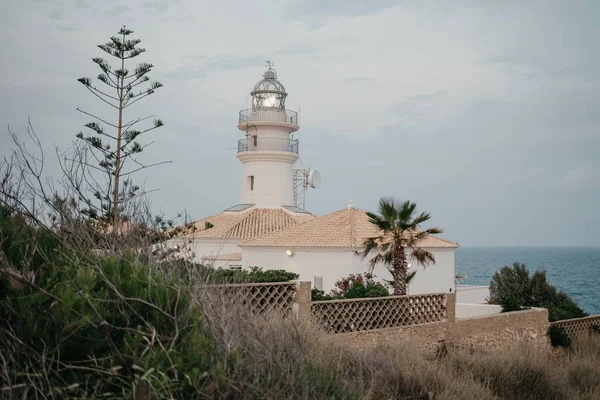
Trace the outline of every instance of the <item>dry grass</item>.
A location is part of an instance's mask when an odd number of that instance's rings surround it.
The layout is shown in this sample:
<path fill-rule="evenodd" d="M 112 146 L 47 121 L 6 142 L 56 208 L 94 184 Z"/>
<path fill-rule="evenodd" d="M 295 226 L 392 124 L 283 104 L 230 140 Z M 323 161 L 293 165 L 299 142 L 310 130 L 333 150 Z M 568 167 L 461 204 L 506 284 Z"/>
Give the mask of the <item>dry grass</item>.
<path fill-rule="evenodd" d="M 375 346 L 359 350 L 321 340 L 323 334 L 311 327 L 276 317 L 250 320 L 246 316 L 242 327 L 229 309 L 227 327 L 229 334 L 220 338 L 228 337 L 230 351 L 238 351 L 240 364 L 229 376 L 230 388 L 237 388 L 222 395 L 238 398 L 270 398 L 408 399 L 600 399 L 600 337 L 585 338 L 575 343 L 571 349 L 549 352 L 525 345 L 491 351 L 452 347 L 442 356 L 436 357 L 409 343 L 390 346 Z M 213 326 L 219 324 L 212 319 Z"/>

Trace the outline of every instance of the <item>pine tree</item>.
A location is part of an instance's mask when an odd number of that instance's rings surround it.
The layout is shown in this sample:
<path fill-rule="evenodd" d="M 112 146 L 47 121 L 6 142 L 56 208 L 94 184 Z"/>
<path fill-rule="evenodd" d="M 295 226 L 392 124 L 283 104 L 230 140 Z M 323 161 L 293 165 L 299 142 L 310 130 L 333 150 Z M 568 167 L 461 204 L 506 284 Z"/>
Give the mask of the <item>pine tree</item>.
<path fill-rule="evenodd" d="M 93 196 L 100 204 L 94 204 L 89 199 L 85 201 L 88 208 L 83 212 L 91 218 L 111 222 L 114 232 L 118 232 L 119 222 L 127 216 L 120 216 L 124 205 L 127 201 L 141 195 L 140 188 L 132 183 L 131 175 L 136 172 L 159 163 L 144 166 L 133 157 L 144 150 L 150 144 L 142 145 L 138 140 L 141 135 L 163 126 L 161 119 L 154 119 L 149 127 L 137 129 L 139 123 L 146 122 L 154 116 L 126 119 L 125 114 L 129 107 L 152 94 L 163 85 L 159 82 L 150 82 L 148 74 L 154 66 L 148 63 L 140 63 L 131 71 L 126 68 L 130 60 L 145 52 L 144 48 L 137 47 L 142 40 L 127 38 L 134 32 L 123 26 L 116 36 L 112 36 L 109 43 L 98 45 L 104 52 L 117 59 L 119 67 L 113 70 L 106 60 L 99 57 L 91 59 L 102 71 L 96 78 L 106 86 L 97 88 L 89 77 L 78 79 L 89 91 L 115 111 L 116 123 L 112 123 L 77 107 L 77 110 L 97 120 L 84 126 L 93 132 L 86 136 L 82 131 L 76 135 L 95 152 L 98 165 L 94 170 L 100 170 L 107 177 L 105 185 L 96 185 L 92 190 Z M 102 124 L 110 127 L 110 131 L 105 130 Z M 128 169 L 123 168 L 129 159 Z"/>

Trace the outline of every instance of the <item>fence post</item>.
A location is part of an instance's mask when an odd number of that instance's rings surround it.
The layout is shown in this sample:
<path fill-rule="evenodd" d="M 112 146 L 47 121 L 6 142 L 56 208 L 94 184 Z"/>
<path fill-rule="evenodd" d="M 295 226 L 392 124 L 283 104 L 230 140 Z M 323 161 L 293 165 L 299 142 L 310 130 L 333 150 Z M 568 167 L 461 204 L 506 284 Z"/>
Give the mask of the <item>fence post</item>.
<path fill-rule="evenodd" d="M 293 307 L 293 311 L 296 316 L 297 320 L 303 322 L 307 322 L 310 320 L 311 310 L 311 282 L 306 282 L 300 281 L 296 283 L 296 289 Z"/>
<path fill-rule="evenodd" d="M 454 293 L 447 293 L 446 296 L 446 301 L 447 319 L 448 323 L 454 323 L 456 318 L 456 294 Z"/>

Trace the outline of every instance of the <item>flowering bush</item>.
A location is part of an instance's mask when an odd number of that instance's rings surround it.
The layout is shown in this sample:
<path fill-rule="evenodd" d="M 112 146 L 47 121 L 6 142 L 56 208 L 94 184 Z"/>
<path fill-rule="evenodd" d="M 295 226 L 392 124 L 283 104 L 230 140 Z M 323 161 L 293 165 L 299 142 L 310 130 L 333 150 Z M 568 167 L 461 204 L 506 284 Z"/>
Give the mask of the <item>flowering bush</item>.
<path fill-rule="evenodd" d="M 375 281 L 373 275 L 368 273 L 363 274 L 351 274 L 347 277 L 345 277 L 336 282 L 335 287 L 331 292 L 332 296 L 338 298 L 359 298 L 374 297 L 389 296 L 390 294 L 387 288 L 383 285 Z"/>

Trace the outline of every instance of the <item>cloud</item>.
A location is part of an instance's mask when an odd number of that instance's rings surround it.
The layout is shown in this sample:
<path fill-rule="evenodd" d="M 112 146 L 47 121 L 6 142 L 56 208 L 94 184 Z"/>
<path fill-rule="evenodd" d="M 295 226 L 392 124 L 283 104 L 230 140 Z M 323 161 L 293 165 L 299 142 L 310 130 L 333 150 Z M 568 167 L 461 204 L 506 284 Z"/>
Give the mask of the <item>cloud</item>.
<path fill-rule="evenodd" d="M 400 106 L 401 105 L 389 108 L 390 113 L 391 113 L 398 117 L 402 120 L 415 122 L 423 120 L 425 113 L 421 112 L 409 109 L 411 108 Z"/>
<path fill-rule="evenodd" d="M 75 0 L 74 8 L 89 8 L 89 3 L 85 0 Z"/>
<path fill-rule="evenodd" d="M 56 27 L 59 31 L 67 33 L 78 31 L 81 29 L 79 28 L 73 24 L 63 24 L 61 25 L 57 25 Z"/>
<path fill-rule="evenodd" d="M 446 94 L 446 90 L 440 90 L 433 93 L 424 95 L 416 95 L 411 97 L 411 100 L 418 102 L 428 102 L 436 98 L 438 98 Z"/>
<path fill-rule="evenodd" d="M 398 0 L 380 0 L 372 2 L 368 2 L 361 0 L 295 0 L 287 9 L 285 17 L 291 20 L 297 20 L 306 22 L 311 30 L 317 29 L 325 25 L 329 19 L 344 17 L 355 17 L 375 14 L 398 5 Z"/>
<path fill-rule="evenodd" d="M 600 1 L 573 6 L 565 2 L 519 1 L 485 2 L 473 0 L 411 2 L 404 0 L 378 2 L 289 0 L 282 6 L 267 0 L 236 3 L 235 12 L 228 2 L 138 0 L 134 2 L 77 0 L 8 1 L 0 16 L 0 45 L 3 49 L 2 69 L 0 123 L 19 124 L 30 116 L 50 143 L 67 144 L 88 120 L 74 111 L 78 105 L 95 111 L 97 99 L 82 93 L 76 77 L 95 74 L 89 58 L 98 54 L 95 45 L 113 33 L 115 18 L 106 13 L 118 5 L 131 7 L 126 16 L 140 15 L 131 28 L 142 35 L 158 79 L 165 84 L 165 90 L 130 109 L 134 116 L 156 114 L 166 121 L 166 134 L 155 135 L 146 157 L 173 158 L 175 162 L 166 168 L 157 168 L 148 177 L 148 186 L 163 188 L 152 200 L 170 215 L 186 207 L 199 217 L 221 210 L 238 199 L 241 167 L 232 149 L 242 134 L 235 128 L 238 110 L 248 106 L 248 92 L 263 71 L 265 58 L 273 57 L 282 81 L 290 93 L 287 105 L 294 110 L 302 104 L 300 138 L 302 163 L 319 168 L 325 178 L 323 187 L 310 193 L 309 210 L 321 215 L 344 206 L 349 198 L 365 209 L 375 208 L 379 195 L 392 194 L 416 201 L 447 229 L 448 237 L 469 244 L 553 245 L 563 243 L 566 233 L 574 244 L 585 245 L 600 235 L 597 192 L 589 192 L 598 176 L 600 147 L 600 96 L 599 54 L 596 50 L 600 29 L 597 19 Z M 517 209 L 523 226 L 534 227 L 539 234 L 532 238 L 528 229 L 516 232 L 510 218 Z M 566 232 L 553 229 L 558 212 L 574 223 Z M 196 170 L 195 185 L 186 185 L 172 176 L 185 176 Z M 32 42 L 29 38 L 34 30 L 46 31 Z M 60 34 L 80 27 L 78 34 Z M 10 149 L 0 146 L 0 158 Z M 308 29 L 326 23 L 326 29 Z"/>
<path fill-rule="evenodd" d="M 62 12 L 57 10 L 53 10 L 47 14 L 48 18 L 49 18 L 54 21 L 60 21 L 62 18 Z"/>
<path fill-rule="evenodd" d="M 175 3 L 179 1 L 173 0 L 147 0 L 140 3 L 139 7 L 147 12 L 160 14 L 166 12 L 169 8 L 171 4 L 169 3 Z"/>
<path fill-rule="evenodd" d="M 319 52 L 319 51 L 316 47 L 308 46 L 304 44 L 296 44 L 292 45 L 287 45 L 277 50 L 272 54 L 277 55 L 304 55 L 315 54 Z"/>
<path fill-rule="evenodd" d="M 334 38 L 341 43 L 346 43 L 351 44 L 356 43 L 358 42 L 358 38 L 354 36 L 350 35 L 342 34 L 344 35 L 339 35 Z"/>
<path fill-rule="evenodd" d="M 341 81 L 345 84 L 349 84 L 359 82 L 361 82 L 373 80 L 373 78 L 358 76 L 353 76 L 346 78 Z"/>
<path fill-rule="evenodd" d="M 546 49 L 536 49 L 536 53 L 529 53 L 527 49 L 519 52 L 485 57 L 477 60 L 476 64 L 493 66 L 503 73 L 528 79 L 551 78 L 572 78 L 597 79 L 597 71 L 595 66 L 599 60 L 596 54 L 585 52 L 574 47 L 567 49 L 558 49 L 554 51 L 550 51 Z"/>
<path fill-rule="evenodd" d="M 542 72 L 539 61 L 535 61 L 530 57 L 526 57 L 514 55 L 504 55 L 500 56 L 495 56 L 487 57 L 476 60 L 476 64 L 483 65 L 488 65 L 496 67 L 500 71 L 509 75 L 519 76 L 525 78 L 532 78 L 539 77 Z"/>
<path fill-rule="evenodd" d="M 163 76 L 168 79 L 180 80 L 201 79 L 206 78 L 206 72 L 201 69 L 202 68 L 196 67 L 180 67 L 176 69 L 177 70 L 162 73 Z"/>
<path fill-rule="evenodd" d="M 388 108 L 388 112 L 404 120 L 416 122 L 424 119 L 427 109 L 430 105 L 429 103 L 436 99 L 443 97 L 447 92 L 444 90 L 439 90 L 429 94 L 425 94 L 409 96 L 405 101 L 396 104 Z"/>
<path fill-rule="evenodd" d="M 588 162 L 566 172 L 558 184 L 558 189 L 567 192 L 583 192 L 600 190 L 600 168 L 599 168 L 590 162 Z"/>
<path fill-rule="evenodd" d="M 113 18 L 129 12 L 132 9 L 128 6 L 122 5 L 118 5 L 112 7 L 106 11 L 105 15 L 110 18 Z"/>
<path fill-rule="evenodd" d="M 349 17 L 364 15 L 374 14 L 397 5 L 399 3 L 395 0 L 380 0 L 373 2 L 366 2 L 362 0 L 330 0 L 326 1 L 318 0 L 296 0 L 289 8 L 287 14 L 291 18 L 305 18 L 312 17 L 323 18 L 330 17 L 351 16 Z"/>
<path fill-rule="evenodd" d="M 266 57 L 254 55 L 250 56 L 225 55 L 213 56 L 209 56 L 201 54 L 188 55 L 186 58 L 196 60 L 201 64 L 199 65 L 181 67 L 174 71 L 167 72 L 165 75 L 172 78 L 180 80 L 203 78 L 212 73 L 238 70 L 258 65 L 262 65 L 265 61 Z"/>

